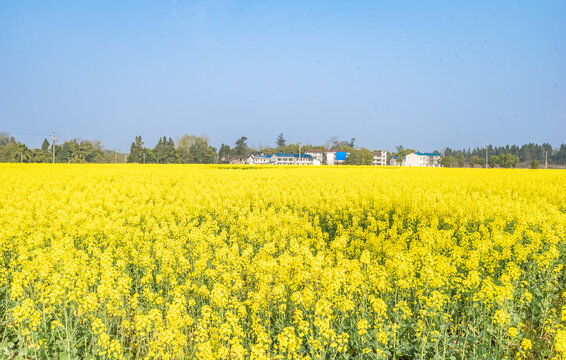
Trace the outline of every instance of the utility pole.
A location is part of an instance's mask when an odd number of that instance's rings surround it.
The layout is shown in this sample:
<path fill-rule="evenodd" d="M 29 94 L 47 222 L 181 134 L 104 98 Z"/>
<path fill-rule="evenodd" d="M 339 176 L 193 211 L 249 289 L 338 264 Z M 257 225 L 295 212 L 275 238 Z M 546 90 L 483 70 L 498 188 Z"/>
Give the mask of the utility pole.
<path fill-rule="evenodd" d="M 145 160 L 146 156 L 144 151 L 143 156 L 143 162 L 145 165 Z"/>
<path fill-rule="evenodd" d="M 57 137 L 54 131 L 51 136 L 52 140 L 52 160 L 54 164 L 55 162 L 55 145 L 57 138 Z"/>
<path fill-rule="evenodd" d="M 548 159 L 547 155 L 548 151 L 546 149 L 545 151 L 545 170 L 547 169 L 548 163 Z"/>
<path fill-rule="evenodd" d="M 488 149 L 486 146 L 486 150 L 485 163 L 485 167 L 487 170 L 488 166 Z"/>
<path fill-rule="evenodd" d="M 21 161 L 19 162 L 23 163 L 23 153 L 21 153 L 20 159 Z"/>

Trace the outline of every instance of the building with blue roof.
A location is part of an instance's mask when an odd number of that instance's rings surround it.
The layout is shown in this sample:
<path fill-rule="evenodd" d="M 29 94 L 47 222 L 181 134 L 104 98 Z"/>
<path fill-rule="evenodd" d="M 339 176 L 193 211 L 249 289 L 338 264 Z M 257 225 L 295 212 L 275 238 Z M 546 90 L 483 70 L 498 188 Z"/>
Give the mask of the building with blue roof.
<path fill-rule="evenodd" d="M 326 152 L 326 164 L 329 165 L 342 165 L 346 159 L 349 154 L 347 152 L 343 151 L 335 151 L 331 150 Z"/>

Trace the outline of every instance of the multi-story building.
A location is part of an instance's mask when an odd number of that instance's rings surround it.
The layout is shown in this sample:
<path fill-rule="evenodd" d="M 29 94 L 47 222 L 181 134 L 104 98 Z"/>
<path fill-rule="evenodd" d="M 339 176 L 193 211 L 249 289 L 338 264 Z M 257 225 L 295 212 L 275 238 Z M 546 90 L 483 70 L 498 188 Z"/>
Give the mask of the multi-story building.
<path fill-rule="evenodd" d="M 319 165 L 323 164 L 324 160 L 324 154 L 322 150 L 312 149 L 308 149 L 304 151 L 304 154 L 309 155 L 312 157 L 313 161 L 313 165 Z"/>
<path fill-rule="evenodd" d="M 401 166 L 424 167 L 440 167 L 440 153 L 425 153 L 417 152 L 415 153 L 411 153 L 402 158 L 401 162 L 398 161 L 399 157 L 393 157 L 391 160 L 390 165 L 395 166 Z"/>
<path fill-rule="evenodd" d="M 295 160 L 295 164 L 298 165 L 312 165 L 314 164 L 314 160 L 312 156 L 308 154 L 304 154 L 298 155 L 300 154 L 294 154 Z"/>
<path fill-rule="evenodd" d="M 276 153 L 271 156 L 271 163 L 279 165 L 313 165 L 313 159 L 311 155 L 305 154 L 297 155 L 299 154 L 283 153 Z"/>
<path fill-rule="evenodd" d="M 386 166 L 387 164 L 387 152 L 388 151 L 380 150 L 373 153 L 373 163 L 371 163 L 375 166 Z"/>
<path fill-rule="evenodd" d="M 272 155 L 266 155 L 262 154 L 254 155 L 252 154 L 250 157 L 250 164 L 259 165 L 263 165 L 270 164 L 272 160 Z"/>
<path fill-rule="evenodd" d="M 329 165 L 342 165 L 346 159 L 348 154 L 347 152 L 343 151 L 335 151 L 331 150 L 326 152 L 326 164 Z"/>

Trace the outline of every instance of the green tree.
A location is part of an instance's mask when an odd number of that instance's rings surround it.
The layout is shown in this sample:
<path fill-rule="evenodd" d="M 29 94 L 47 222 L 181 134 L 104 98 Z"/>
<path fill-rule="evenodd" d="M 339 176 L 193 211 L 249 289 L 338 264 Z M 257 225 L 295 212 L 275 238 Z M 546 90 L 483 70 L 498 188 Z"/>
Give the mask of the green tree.
<path fill-rule="evenodd" d="M 157 163 L 167 164 L 168 163 L 179 163 L 175 146 L 174 141 L 170 137 L 168 140 L 166 136 L 161 137 L 158 142 L 153 151 L 157 159 Z"/>
<path fill-rule="evenodd" d="M 214 161 L 214 156 L 212 161 L 203 161 L 201 154 L 208 152 L 206 151 L 200 151 L 209 148 L 209 141 L 208 137 L 204 136 L 189 135 L 185 134 L 178 138 L 176 147 L 177 155 L 179 159 L 179 162 L 186 163 L 209 163 Z"/>
<path fill-rule="evenodd" d="M 30 162 L 39 163 L 48 163 L 52 161 L 52 158 L 50 153 L 47 149 L 47 151 L 40 149 L 35 149 L 31 150 L 30 158 Z"/>
<path fill-rule="evenodd" d="M 480 163 L 480 160 L 478 156 L 477 155 L 473 155 L 470 159 L 469 164 L 471 168 L 475 167 L 475 165 Z"/>
<path fill-rule="evenodd" d="M 8 133 L 4 132 L 5 133 L 0 133 L 0 146 L 5 146 L 11 143 L 15 144 L 16 142 L 15 138 Z"/>
<path fill-rule="evenodd" d="M 286 140 L 283 135 L 284 134 L 280 133 L 277 138 L 276 143 L 277 147 L 280 148 L 286 146 Z"/>
<path fill-rule="evenodd" d="M 440 159 L 440 165 L 443 167 L 452 167 L 454 164 L 455 160 L 453 156 L 451 155 L 447 156 L 445 156 Z"/>
<path fill-rule="evenodd" d="M 535 160 L 537 159 L 533 160 L 532 159 L 530 166 L 531 169 L 538 169 L 540 165 L 540 164 L 539 160 Z"/>
<path fill-rule="evenodd" d="M 237 155 L 245 155 L 249 153 L 249 148 L 247 144 L 247 137 L 243 136 L 235 142 L 234 154 Z"/>
<path fill-rule="evenodd" d="M 193 144 L 190 148 L 190 155 L 193 163 L 197 163 L 206 164 L 215 163 L 217 154 L 215 148 L 210 146 L 205 141 L 200 141 Z"/>
<path fill-rule="evenodd" d="M 206 136 L 199 136 L 185 134 L 178 138 L 177 139 L 177 143 L 176 148 L 179 152 L 179 150 L 183 150 L 188 151 L 191 146 L 198 142 L 203 142 L 207 144 L 209 144 L 209 138 Z"/>
<path fill-rule="evenodd" d="M 458 166 L 460 167 L 464 167 L 465 163 L 465 158 L 464 154 L 460 154 L 457 159 Z"/>
<path fill-rule="evenodd" d="M 142 163 L 144 160 L 144 149 L 143 145 L 144 143 L 141 136 L 136 136 L 134 141 L 131 146 L 130 153 L 127 158 L 127 162 L 130 163 Z"/>
<path fill-rule="evenodd" d="M 373 155 L 371 151 L 366 148 L 361 148 L 360 150 L 352 149 L 348 151 L 349 153 L 344 163 L 348 165 L 372 165 L 373 161 Z"/>
<path fill-rule="evenodd" d="M 220 158 L 226 155 L 229 155 L 231 152 L 232 151 L 229 145 L 223 143 L 220 148 L 218 153 L 218 157 Z"/>
<path fill-rule="evenodd" d="M 0 147 L 0 162 L 30 162 L 31 156 L 31 152 L 29 148 L 24 144 L 9 141 L 6 145 Z"/>
<path fill-rule="evenodd" d="M 508 153 L 509 154 L 505 154 L 499 155 L 498 162 L 501 167 L 506 168 L 511 168 L 516 166 L 519 160 L 519 158 L 515 155 Z"/>
<path fill-rule="evenodd" d="M 494 168 L 499 162 L 499 157 L 496 155 L 490 155 L 488 159 L 488 165 L 492 168 Z"/>
<path fill-rule="evenodd" d="M 70 154 L 70 162 L 77 163 L 97 163 L 108 162 L 103 149 L 100 141 L 96 141 L 82 140 L 79 144 L 75 139 L 74 143 L 74 147 Z"/>
<path fill-rule="evenodd" d="M 48 151 L 50 146 L 50 144 L 48 140 L 46 139 L 45 138 L 42 144 L 41 149 L 41 150 L 46 151 Z"/>

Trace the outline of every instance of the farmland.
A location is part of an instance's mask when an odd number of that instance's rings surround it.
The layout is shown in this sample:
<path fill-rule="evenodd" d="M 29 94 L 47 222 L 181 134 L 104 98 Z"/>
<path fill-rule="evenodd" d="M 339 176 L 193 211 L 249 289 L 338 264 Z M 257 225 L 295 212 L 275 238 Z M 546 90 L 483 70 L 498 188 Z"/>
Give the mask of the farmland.
<path fill-rule="evenodd" d="M 180 165 L 4 165 L 0 165 L 0 358 L 194 359 L 379 359 L 562 358 L 566 356 L 566 175 L 561 170 L 439 169 L 356 167 L 247 167 Z"/>

